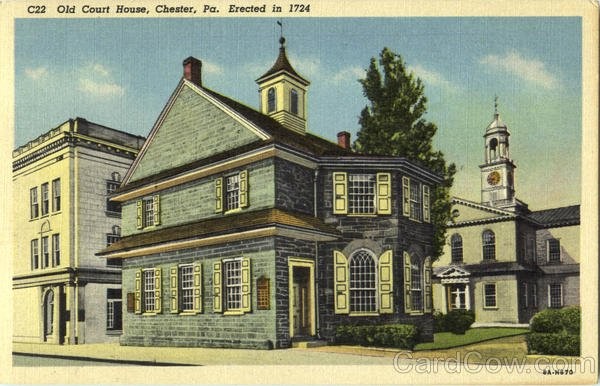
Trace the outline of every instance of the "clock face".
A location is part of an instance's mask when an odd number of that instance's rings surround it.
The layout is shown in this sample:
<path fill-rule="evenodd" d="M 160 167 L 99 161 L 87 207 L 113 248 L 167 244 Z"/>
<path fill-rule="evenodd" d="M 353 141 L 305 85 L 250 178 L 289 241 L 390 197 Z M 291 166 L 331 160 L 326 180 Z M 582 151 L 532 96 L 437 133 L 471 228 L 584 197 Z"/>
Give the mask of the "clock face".
<path fill-rule="evenodd" d="M 487 182 L 491 185 L 496 185 L 500 182 L 501 178 L 500 173 L 496 171 L 492 171 L 492 172 L 488 174 L 487 178 Z"/>

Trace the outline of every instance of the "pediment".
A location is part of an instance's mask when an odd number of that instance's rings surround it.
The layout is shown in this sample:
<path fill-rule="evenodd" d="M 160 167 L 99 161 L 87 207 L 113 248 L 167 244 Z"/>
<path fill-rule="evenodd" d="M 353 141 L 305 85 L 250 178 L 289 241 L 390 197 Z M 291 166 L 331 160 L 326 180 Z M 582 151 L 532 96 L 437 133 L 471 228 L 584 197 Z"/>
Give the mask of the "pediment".
<path fill-rule="evenodd" d="M 501 219 L 506 219 L 514 217 L 514 213 L 501 209 L 457 198 L 453 198 L 452 202 L 453 204 L 452 209 L 453 219 L 454 223 L 458 224 L 484 220 Z"/>
<path fill-rule="evenodd" d="M 440 278 L 455 278 L 468 277 L 472 274 L 467 270 L 458 266 L 451 266 L 443 270 L 435 275 L 439 277 Z"/>

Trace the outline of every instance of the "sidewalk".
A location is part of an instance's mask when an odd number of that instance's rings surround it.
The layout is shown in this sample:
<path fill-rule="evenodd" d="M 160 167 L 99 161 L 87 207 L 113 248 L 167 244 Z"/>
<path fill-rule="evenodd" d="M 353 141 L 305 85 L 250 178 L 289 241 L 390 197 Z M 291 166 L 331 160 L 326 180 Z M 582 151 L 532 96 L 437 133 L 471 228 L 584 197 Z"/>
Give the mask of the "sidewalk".
<path fill-rule="evenodd" d="M 117 343 L 108 343 L 73 345 L 61 345 L 30 343 L 13 343 L 13 353 L 54 357 L 80 359 L 91 359 L 124 363 L 146 365 L 150 364 L 161 365 L 272 365 L 357 365 L 361 364 L 370 365 L 392 365 L 393 355 L 384 351 L 353 348 L 349 347 L 345 350 L 329 350 L 325 347 L 312 349 L 294 348 L 289 349 L 267 350 L 203 348 L 159 347 L 145 347 L 121 346 Z"/>

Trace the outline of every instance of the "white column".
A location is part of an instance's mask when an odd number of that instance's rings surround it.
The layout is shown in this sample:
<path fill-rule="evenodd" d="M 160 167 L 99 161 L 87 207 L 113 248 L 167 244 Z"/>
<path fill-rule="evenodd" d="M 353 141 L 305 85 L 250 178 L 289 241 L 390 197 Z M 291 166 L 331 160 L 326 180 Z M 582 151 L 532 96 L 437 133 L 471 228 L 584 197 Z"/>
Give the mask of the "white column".
<path fill-rule="evenodd" d="M 442 298 L 441 310 L 439 310 L 443 313 L 447 313 L 448 309 L 447 308 L 447 294 L 448 290 L 446 285 L 445 284 L 441 284 L 442 294 L 441 300 Z"/>
<path fill-rule="evenodd" d="M 469 310 L 470 310 L 470 290 L 468 282 L 466 285 L 465 283 L 465 295 L 466 309 Z"/>

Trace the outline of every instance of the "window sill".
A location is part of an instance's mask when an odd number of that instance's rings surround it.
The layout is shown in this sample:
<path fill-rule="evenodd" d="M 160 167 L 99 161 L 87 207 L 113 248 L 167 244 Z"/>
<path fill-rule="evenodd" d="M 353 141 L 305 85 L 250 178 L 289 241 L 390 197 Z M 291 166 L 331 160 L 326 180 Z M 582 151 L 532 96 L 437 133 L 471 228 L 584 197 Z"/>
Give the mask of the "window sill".
<path fill-rule="evenodd" d="M 413 311 L 415 312 L 410 312 L 410 315 L 413 316 L 421 316 L 425 314 L 423 311 Z"/>
<path fill-rule="evenodd" d="M 377 312 L 366 312 L 364 313 L 349 313 L 349 316 L 359 316 L 357 317 L 366 316 L 377 316 L 381 315 Z"/>
<path fill-rule="evenodd" d="M 234 208 L 236 209 L 231 209 L 224 212 L 223 214 L 226 215 L 233 214 L 237 213 L 242 212 L 242 208 Z"/>
<path fill-rule="evenodd" d="M 145 312 L 140 315 L 145 316 L 155 316 L 159 314 L 156 312 Z"/>
<path fill-rule="evenodd" d="M 373 214 L 367 213 L 363 214 L 359 213 L 349 213 L 348 212 L 347 217 L 361 217 L 374 218 L 378 217 L 378 214 Z"/>
<path fill-rule="evenodd" d="M 106 335 L 113 336 L 117 336 L 122 335 L 122 330 L 106 330 Z"/>
<path fill-rule="evenodd" d="M 495 306 L 497 307 L 485 307 L 484 305 L 483 310 L 486 310 L 495 311 L 499 310 L 499 307 Z"/>
<path fill-rule="evenodd" d="M 224 316 L 229 316 L 244 315 L 244 312 L 240 310 L 228 310 L 223 313 Z"/>
<path fill-rule="evenodd" d="M 106 211 L 105 210 L 105 214 L 107 217 L 120 218 L 122 217 L 122 214 L 120 212 Z"/>
<path fill-rule="evenodd" d="M 178 313 L 181 316 L 192 316 L 197 315 L 201 312 L 191 311 L 182 311 Z"/>

